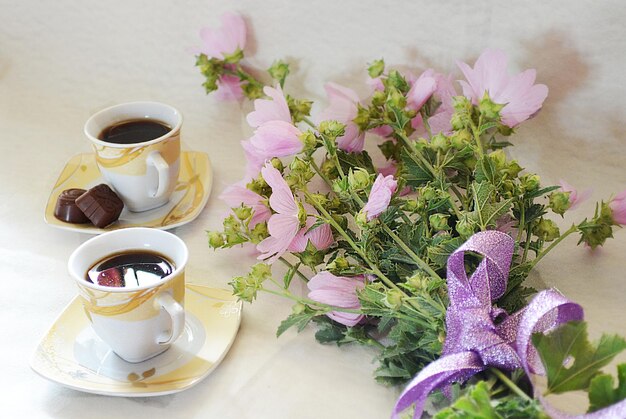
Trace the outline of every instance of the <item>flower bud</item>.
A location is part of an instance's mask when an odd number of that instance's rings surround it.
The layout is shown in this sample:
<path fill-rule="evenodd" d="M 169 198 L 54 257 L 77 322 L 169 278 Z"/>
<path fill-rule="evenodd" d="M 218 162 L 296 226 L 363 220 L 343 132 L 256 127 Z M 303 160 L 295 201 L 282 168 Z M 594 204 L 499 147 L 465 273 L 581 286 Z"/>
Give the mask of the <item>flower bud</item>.
<path fill-rule="evenodd" d="M 467 146 L 471 141 L 472 137 L 468 130 L 464 129 L 455 132 L 450 138 L 451 143 L 452 147 L 458 150 L 461 150 Z"/>
<path fill-rule="evenodd" d="M 386 293 L 382 300 L 385 305 L 389 308 L 394 310 L 398 310 L 402 306 L 403 298 L 403 294 L 401 291 L 394 289 L 389 289 Z"/>
<path fill-rule="evenodd" d="M 352 121 L 358 126 L 361 131 L 366 131 L 369 127 L 370 120 L 370 116 L 369 109 L 364 107 L 357 103 L 357 115 Z"/>
<path fill-rule="evenodd" d="M 406 211 L 416 213 L 419 209 L 419 207 L 417 199 L 409 199 L 404 202 L 402 209 Z"/>
<path fill-rule="evenodd" d="M 449 140 L 446 136 L 440 133 L 435 135 L 434 135 L 431 140 L 431 147 L 435 150 L 443 152 L 446 152 L 449 148 L 450 145 Z"/>
<path fill-rule="evenodd" d="M 249 236 L 252 243 L 257 244 L 269 236 L 269 232 L 268 231 L 266 222 L 260 222 L 262 223 L 257 223 L 254 227 L 250 232 Z"/>
<path fill-rule="evenodd" d="M 488 119 L 493 120 L 499 120 L 500 116 L 500 112 L 504 107 L 505 105 L 496 104 L 492 101 L 487 92 L 485 92 L 484 96 L 479 102 L 479 111 L 482 115 Z"/>
<path fill-rule="evenodd" d="M 571 204 L 569 200 L 570 192 L 552 192 L 549 197 L 549 206 L 553 212 L 562 216 L 566 211 L 570 208 Z"/>
<path fill-rule="evenodd" d="M 370 185 L 370 175 L 368 171 L 362 168 L 357 168 L 356 170 L 350 169 L 348 176 L 348 181 L 350 188 L 354 191 L 358 191 L 362 190 L 366 188 Z"/>
<path fill-rule="evenodd" d="M 499 149 L 490 153 L 489 156 L 494 163 L 497 169 L 500 170 L 507 166 L 507 159 L 505 154 L 503 150 Z"/>
<path fill-rule="evenodd" d="M 533 233 L 543 240 L 548 242 L 554 240 L 560 236 L 559 228 L 552 220 L 541 218 L 538 223 L 537 222 L 533 228 Z"/>
<path fill-rule="evenodd" d="M 375 91 L 372 97 L 371 101 L 373 105 L 378 107 L 384 105 L 387 96 L 386 96 L 385 92 L 381 91 Z"/>
<path fill-rule="evenodd" d="M 218 232 L 210 231 L 209 233 L 208 231 L 208 236 L 209 244 L 211 248 L 218 248 L 222 247 L 225 243 L 224 239 L 223 234 Z"/>
<path fill-rule="evenodd" d="M 503 171 L 503 173 L 507 174 L 510 179 L 516 178 L 521 171 L 524 170 L 518 163 L 516 160 L 512 160 L 502 171 Z"/>
<path fill-rule="evenodd" d="M 534 174 L 528 174 L 521 177 L 522 187 L 524 191 L 528 192 L 532 192 L 537 190 L 540 186 L 540 178 L 538 175 Z"/>
<path fill-rule="evenodd" d="M 379 59 L 381 60 L 376 60 L 372 62 L 368 68 L 368 73 L 371 78 L 375 78 L 378 77 L 383 74 L 385 66 L 384 59 Z"/>
<path fill-rule="evenodd" d="M 398 109 L 403 109 L 406 107 L 407 103 L 406 97 L 398 90 L 394 88 L 390 88 L 387 99 L 387 104 L 392 107 Z"/>
<path fill-rule="evenodd" d="M 346 126 L 338 121 L 332 120 L 328 120 L 326 121 L 322 121 L 319 125 L 319 132 L 323 135 L 330 139 L 335 139 L 344 135 Z"/>
<path fill-rule="evenodd" d="M 282 173 L 284 169 L 284 166 L 282 162 L 279 158 L 275 157 L 273 158 L 272 158 L 270 162 L 272 166 Z"/>
<path fill-rule="evenodd" d="M 300 99 L 293 99 L 290 95 L 286 95 L 287 104 L 294 123 L 297 123 L 303 120 L 310 115 L 312 105 L 312 101 Z"/>
<path fill-rule="evenodd" d="M 243 221 L 249 218 L 252 214 L 252 209 L 249 207 L 241 205 L 243 206 L 235 208 L 232 209 L 235 215 L 239 220 Z"/>
<path fill-rule="evenodd" d="M 336 257 L 331 263 L 327 265 L 327 269 L 332 272 L 335 273 L 340 273 L 348 269 L 349 269 L 350 265 L 348 261 L 345 257 Z"/>
<path fill-rule="evenodd" d="M 414 289 L 415 291 L 420 292 L 426 291 L 428 287 L 428 278 L 423 273 L 418 271 L 412 276 L 407 278 L 406 282 L 408 286 Z"/>
<path fill-rule="evenodd" d="M 429 222 L 431 227 L 436 231 L 440 231 L 449 230 L 448 221 L 449 216 L 440 214 L 436 213 L 438 214 L 433 214 L 429 216 Z"/>
<path fill-rule="evenodd" d="M 456 224 L 455 228 L 459 235 L 463 237 L 469 237 L 474 234 L 476 228 L 476 224 L 474 220 L 467 214 L 469 213 L 464 213 L 461 218 Z"/>
<path fill-rule="evenodd" d="M 275 80 L 279 82 L 282 87 L 286 78 L 289 73 L 289 65 L 281 60 L 276 60 L 268 70 L 269 75 Z"/>
<path fill-rule="evenodd" d="M 332 187 L 333 191 L 338 194 L 342 194 L 347 193 L 349 189 L 349 185 L 348 180 L 347 178 L 341 178 L 343 179 L 338 179 L 333 182 Z"/>
<path fill-rule="evenodd" d="M 300 135 L 299 138 L 302 142 L 304 144 L 303 151 L 310 152 L 314 151 L 316 149 L 318 142 L 317 138 L 315 137 L 314 133 L 309 130 L 307 130 Z"/>
<path fill-rule="evenodd" d="M 320 169 L 322 174 L 330 180 L 336 179 L 339 175 L 336 167 L 333 161 L 331 160 L 325 160 L 322 164 Z"/>

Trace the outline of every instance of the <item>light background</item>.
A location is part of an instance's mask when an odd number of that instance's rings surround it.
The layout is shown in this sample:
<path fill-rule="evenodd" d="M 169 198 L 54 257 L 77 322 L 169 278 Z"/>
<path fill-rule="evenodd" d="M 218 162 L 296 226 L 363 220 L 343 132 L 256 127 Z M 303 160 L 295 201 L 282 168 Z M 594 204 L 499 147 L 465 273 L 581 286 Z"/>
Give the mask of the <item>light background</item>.
<path fill-rule="evenodd" d="M 90 114 L 109 105 L 132 100 L 158 100 L 177 106 L 185 116 L 183 138 L 189 148 L 208 152 L 215 168 L 214 194 L 199 219 L 174 231 L 187 242 L 191 252 L 188 279 L 224 288 L 231 276 L 244 273 L 252 257 L 236 250 L 214 253 L 208 249 L 204 229 L 217 226 L 226 208 L 215 197 L 243 174 L 243 154 L 237 142 L 251 134 L 241 119 L 250 106 L 220 102 L 204 94 L 191 50 L 200 43 L 197 30 L 206 25 L 216 25 L 222 12 L 235 10 L 245 15 L 250 27 L 248 55 L 252 64 L 267 68 L 278 57 L 293 65 L 286 91 L 323 102 L 323 83 L 334 80 L 365 94 L 366 63 L 383 56 L 388 65 L 418 72 L 427 67 L 460 75 L 454 60 L 473 61 L 486 46 L 505 49 L 513 71 L 536 67 L 539 81 L 549 86 L 550 93 L 541 113 L 518 130 L 511 153 L 527 168 L 540 174 L 545 185 L 563 179 L 580 188 L 594 188 L 593 200 L 605 199 L 626 188 L 626 148 L 625 3 L 619 0 L 598 2 L 566 1 L 501 2 L 497 1 L 314 1 L 61 1 L 49 2 L 0 0 L 0 268 L 3 291 L 0 295 L 1 367 L 0 416 L 77 418 L 90 417 L 197 417 L 374 418 L 387 417 L 399 392 L 376 384 L 372 378 L 374 352 L 363 348 L 322 346 L 314 342 L 312 329 L 275 338 L 275 328 L 290 311 L 290 303 L 264 294 L 253 306 L 246 306 L 239 336 L 223 364 L 197 387 L 176 395 L 147 399 L 120 399 L 83 394 L 46 382 L 28 368 L 29 357 L 51 322 L 76 293 L 65 268 L 68 255 L 89 236 L 53 229 L 43 223 L 43 208 L 58 173 L 72 154 L 91 151 L 81 129 Z M 570 238 L 542 262 L 533 280 L 556 288 L 585 307 L 593 337 L 604 331 L 626 334 L 624 319 L 626 296 L 626 231 L 619 231 L 606 248 L 592 254 Z M 593 213 L 593 202 L 588 202 L 558 223 L 564 227 Z"/>

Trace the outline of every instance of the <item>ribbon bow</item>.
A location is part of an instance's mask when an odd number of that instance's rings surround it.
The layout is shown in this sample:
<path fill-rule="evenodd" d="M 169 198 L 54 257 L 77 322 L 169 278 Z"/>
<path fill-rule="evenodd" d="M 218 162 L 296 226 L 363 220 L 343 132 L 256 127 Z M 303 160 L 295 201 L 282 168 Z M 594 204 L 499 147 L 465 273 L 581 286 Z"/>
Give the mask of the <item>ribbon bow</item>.
<path fill-rule="evenodd" d="M 447 335 L 443 350 L 442 357 L 425 367 L 407 386 L 396 403 L 392 418 L 398 418 L 399 413 L 414 403 L 415 407 L 414 418 L 420 418 L 428 394 L 435 389 L 446 386 L 456 381 L 464 381 L 473 375 L 489 367 L 511 370 L 523 368 L 527 374 L 544 370 L 530 341 L 532 333 L 547 331 L 565 322 L 583 319 L 583 311 L 581 306 L 567 299 L 555 290 L 546 290 L 538 293 L 525 308 L 511 315 L 499 308 L 493 307 L 492 302 L 502 296 L 506 290 L 515 241 L 509 235 L 496 231 L 486 231 L 475 234 L 449 257 L 447 268 L 447 280 L 450 303 L 446 318 Z M 483 259 L 469 279 L 465 270 L 464 256 L 467 251 L 482 255 Z"/>

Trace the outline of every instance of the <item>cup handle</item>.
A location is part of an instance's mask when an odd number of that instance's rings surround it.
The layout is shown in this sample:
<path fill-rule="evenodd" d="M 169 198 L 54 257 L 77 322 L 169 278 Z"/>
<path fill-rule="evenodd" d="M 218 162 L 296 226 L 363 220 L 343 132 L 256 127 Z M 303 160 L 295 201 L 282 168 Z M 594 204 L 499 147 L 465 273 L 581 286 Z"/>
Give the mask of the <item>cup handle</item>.
<path fill-rule="evenodd" d="M 151 192 L 151 198 L 158 198 L 162 196 L 167 192 L 170 187 L 170 178 L 169 174 L 170 170 L 170 166 L 168 164 L 162 156 L 159 151 L 153 151 L 148 155 L 146 160 L 146 164 L 154 166 L 157 171 L 158 175 L 158 184 L 155 192 Z"/>
<path fill-rule="evenodd" d="M 185 323 L 185 315 L 183 307 L 175 300 L 171 294 L 167 293 L 163 293 L 156 297 L 156 302 L 168 313 L 171 318 L 172 323 L 171 332 L 161 334 L 156 342 L 161 345 L 166 345 L 171 343 L 177 339 L 182 333 Z"/>

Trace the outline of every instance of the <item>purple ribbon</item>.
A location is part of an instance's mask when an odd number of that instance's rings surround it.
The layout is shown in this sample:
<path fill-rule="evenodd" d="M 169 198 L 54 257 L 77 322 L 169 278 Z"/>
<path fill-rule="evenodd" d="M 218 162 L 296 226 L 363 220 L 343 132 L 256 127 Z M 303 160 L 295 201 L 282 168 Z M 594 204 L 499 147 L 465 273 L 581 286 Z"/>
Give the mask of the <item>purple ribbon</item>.
<path fill-rule="evenodd" d="M 532 333 L 548 331 L 565 322 L 583 319 L 583 311 L 581 306 L 567 299 L 555 290 L 546 290 L 538 293 L 524 309 L 510 315 L 503 310 L 492 305 L 493 301 L 501 297 L 506 290 L 515 241 L 509 235 L 496 231 L 486 231 L 475 234 L 449 257 L 447 268 L 447 280 L 450 303 L 446 319 L 447 335 L 441 358 L 428 365 L 409 383 L 399 398 L 393 411 L 392 418 L 397 419 L 400 412 L 415 403 L 414 419 L 421 417 L 426 399 L 431 391 L 447 386 L 453 382 L 464 381 L 473 375 L 489 367 L 494 367 L 505 370 L 524 369 L 529 376 L 531 372 L 542 373 L 543 367 L 531 342 Z M 467 251 L 482 255 L 483 259 L 469 279 L 465 270 L 464 257 Z"/>

